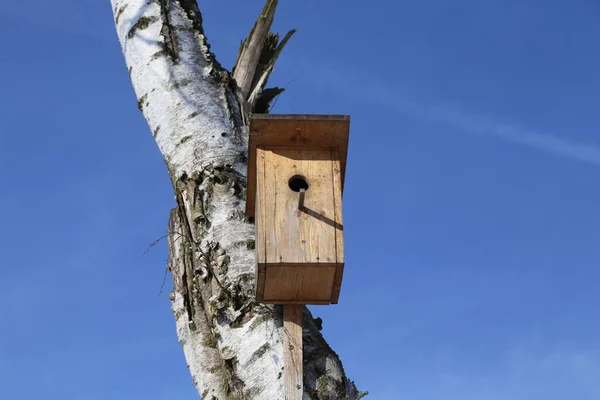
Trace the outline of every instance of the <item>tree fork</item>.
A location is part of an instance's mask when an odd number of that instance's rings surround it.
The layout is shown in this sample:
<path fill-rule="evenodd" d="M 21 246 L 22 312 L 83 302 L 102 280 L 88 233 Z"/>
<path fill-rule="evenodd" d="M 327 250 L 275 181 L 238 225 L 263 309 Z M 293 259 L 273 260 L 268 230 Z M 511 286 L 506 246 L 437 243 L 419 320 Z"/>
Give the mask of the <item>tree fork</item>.
<path fill-rule="evenodd" d="M 203 400 L 248 399 L 276 400 L 285 398 L 283 375 L 284 327 L 282 306 L 257 305 L 254 301 L 254 225 L 245 218 L 245 199 L 248 135 L 246 113 L 254 111 L 248 96 L 260 97 L 276 56 L 271 57 L 266 69 L 258 65 L 275 13 L 278 1 L 268 0 L 243 47 L 233 74 L 223 69 L 211 52 L 202 27 L 202 16 L 195 0 L 111 0 L 117 32 L 137 101 L 167 166 L 178 206 L 171 211 L 169 222 L 169 269 L 173 276 L 174 287 L 169 296 L 175 316 L 177 332 L 195 385 Z M 357 399 L 363 396 L 346 377 L 340 360 L 323 338 L 307 308 L 302 307 L 304 353 L 303 397 L 313 399 Z M 282 49 L 286 38 L 276 48 Z"/>

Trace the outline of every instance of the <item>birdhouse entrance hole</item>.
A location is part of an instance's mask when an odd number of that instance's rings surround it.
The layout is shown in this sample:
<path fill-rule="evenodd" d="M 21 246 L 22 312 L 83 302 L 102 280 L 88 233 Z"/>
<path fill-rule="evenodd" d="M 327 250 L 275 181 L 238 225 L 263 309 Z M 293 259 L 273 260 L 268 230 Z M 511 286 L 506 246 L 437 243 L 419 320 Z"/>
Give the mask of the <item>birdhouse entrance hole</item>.
<path fill-rule="evenodd" d="M 309 187 L 308 182 L 307 182 L 305 177 L 301 175 L 295 175 L 290 178 L 289 182 L 289 186 L 292 191 L 296 192 L 300 192 L 302 189 L 307 190 Z"/>

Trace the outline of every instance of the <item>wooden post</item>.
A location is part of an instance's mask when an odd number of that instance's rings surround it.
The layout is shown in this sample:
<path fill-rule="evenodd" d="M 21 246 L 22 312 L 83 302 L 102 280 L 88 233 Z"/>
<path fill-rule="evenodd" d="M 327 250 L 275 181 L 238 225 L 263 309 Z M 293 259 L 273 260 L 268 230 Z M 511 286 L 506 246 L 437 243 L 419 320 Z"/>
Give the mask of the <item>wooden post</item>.
<path fill-rule="evenodd" d="M 287 304 L 283 306 L 284 322 L 284 376 L 285 400 L 302 400 L 303 394 L 303 352 L 302 329 L 302 319 L 303 305 L 295 304 Z"/>

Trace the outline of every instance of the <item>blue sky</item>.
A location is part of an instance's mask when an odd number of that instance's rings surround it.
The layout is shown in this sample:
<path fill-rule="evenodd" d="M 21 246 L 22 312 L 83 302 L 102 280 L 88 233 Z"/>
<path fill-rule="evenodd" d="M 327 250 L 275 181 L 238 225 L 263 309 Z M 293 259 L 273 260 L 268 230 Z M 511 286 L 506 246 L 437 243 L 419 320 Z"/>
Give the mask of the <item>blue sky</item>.
<path fill-rule="evenodd" d="M 597 400 L 600 396 L 600 321 L 598 317 L 600 266 L 600 3 L 594 0 L 503 1 L 493 0 L 376 2 L 306 0 L 281 4 L 275 29 L 299 28 L 280 61 L 272 83 L 289 87 L 275 106 L 274 113 L 344 113 L 353 117 L 344 203 L 347 263 L 340 305 L 311 308 L 324 319 L 324 335 L 342 358 L 348 375 L 373 399 L 438 400 Z M 0 29 L 0 194 L 0 246 L 3 256 L 0 284 L 0 399 L 153 400 L 196 398 L 178 341 L 166 292 L 158 297 L 167 255 L 164 242 L 142 257 L 147 245 L 164 234 L 173 198 L 166 169 L 136 103 L 118 45 L 108 0 L 3 0 Z M 231 67 L 241 38 L 247 33 L 263 1 L 200 2 L 211 47 L 225 66 Z"/>

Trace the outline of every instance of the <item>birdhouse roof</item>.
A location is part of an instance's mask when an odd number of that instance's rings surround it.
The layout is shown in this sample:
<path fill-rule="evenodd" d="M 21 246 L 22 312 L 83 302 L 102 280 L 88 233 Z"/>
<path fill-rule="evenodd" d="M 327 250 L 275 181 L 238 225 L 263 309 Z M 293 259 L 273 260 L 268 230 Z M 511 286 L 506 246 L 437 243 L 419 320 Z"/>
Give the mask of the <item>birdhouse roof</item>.
<path fill-rule="evenodd" d="M 256 147 L 273 148 L 297 148 L 301 149 L 322 148 L 338 148 L 340 160 L 342 191 L 344 184 L 345 172 L 349 135 L 350 116 L 346 115 L 315 115 L 293 114 L 253 114 L 251 118 L 249 140 L 249 154 L 247 176 L 247 192 L 246 215 L 254 217 L 257 179 L 256 172 Z"/>

